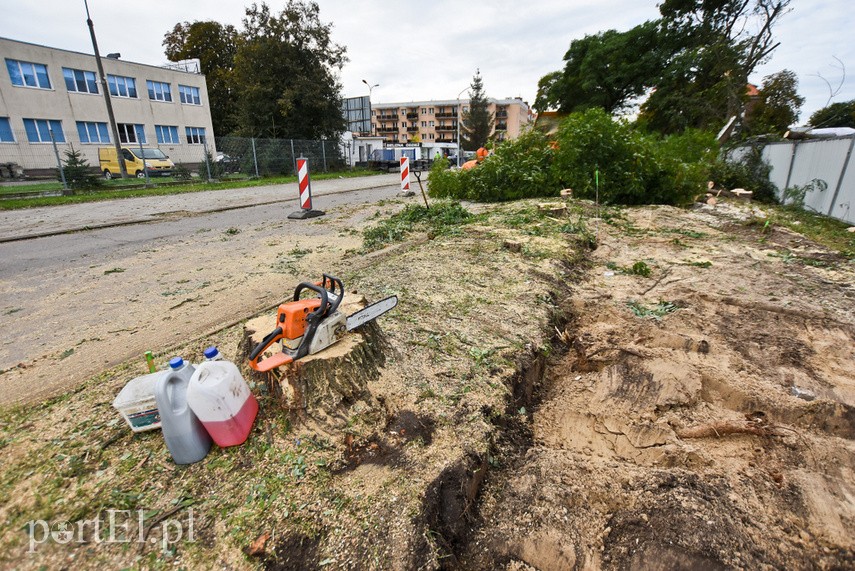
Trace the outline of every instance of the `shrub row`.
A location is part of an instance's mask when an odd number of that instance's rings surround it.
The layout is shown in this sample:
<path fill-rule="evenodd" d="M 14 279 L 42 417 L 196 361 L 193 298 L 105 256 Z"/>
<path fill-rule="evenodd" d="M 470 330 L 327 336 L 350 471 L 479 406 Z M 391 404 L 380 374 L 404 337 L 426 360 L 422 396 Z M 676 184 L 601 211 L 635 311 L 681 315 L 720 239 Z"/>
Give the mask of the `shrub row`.
<path fill-rule="evenodd" d="M 684 204 L 702 191 L 717 151 L 715 139 L 710 133 L 691 131 L 666 137 L 641 132 L 622 120 L 616 120 L 599 108 L 569 115 L 561 124 L 553 145 L 542 133 L 533 130 L 512 141 L 500 144 L 493 155 L 476 168 L 466 171 L 449 171 L 443 162 L 436 162 L 428 178 L 431 196 L 482 201 L 500 201 L 543 196 L 556 196 L 561 188 L 570 187 L 578 197 L 594 199 L 599 189 L 599 200 L 604 203 L 625 204 L 661 203 L 666 204 Z"/>

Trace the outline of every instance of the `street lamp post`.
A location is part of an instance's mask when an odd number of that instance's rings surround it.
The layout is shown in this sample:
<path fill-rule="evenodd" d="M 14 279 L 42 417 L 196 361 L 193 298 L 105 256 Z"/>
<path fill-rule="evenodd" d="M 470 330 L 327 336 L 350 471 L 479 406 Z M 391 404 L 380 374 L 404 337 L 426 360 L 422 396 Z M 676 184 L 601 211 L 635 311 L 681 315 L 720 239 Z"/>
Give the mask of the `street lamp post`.
<path fill-rule="evenodd" d="M 460 167 L 460 156 L 462 152 L 462 147 L 460 139 L 460 125 L 461 121 L 460 102 L 460 97 L 464 92 L 469 90 L 471 87 L 467 87 L 460 91 L 460 92 L 457 96 L 457 142 L 457 166 Z"/>
<path fill-rule="evenodd" d="M 88 3 L 84 0 L 87 17 L 87 22 L 93 47 L 96 64 L 103 93 L 109 121 L 114 141 L 120 173 L 122 178 L 128 178 L 126 167 L 122 153 L 120 139 L 111 101 L 109 91 L 109 85 L 103 67 L 95 34 L 94 29 L 94 25 L 89 14 Z"/>
<path fill-rule="evenodd" d="M 375 135 L 373 122 L 371 118 L 371 112 L 372 114 L 371 105 L 371 96 L 374 88 L 379 86 L 379 84 L 375 84 L 373 85 L 364 79 L 361 81 L 369 87 L 369 119 L 371 127 L 371 135 Z"/>

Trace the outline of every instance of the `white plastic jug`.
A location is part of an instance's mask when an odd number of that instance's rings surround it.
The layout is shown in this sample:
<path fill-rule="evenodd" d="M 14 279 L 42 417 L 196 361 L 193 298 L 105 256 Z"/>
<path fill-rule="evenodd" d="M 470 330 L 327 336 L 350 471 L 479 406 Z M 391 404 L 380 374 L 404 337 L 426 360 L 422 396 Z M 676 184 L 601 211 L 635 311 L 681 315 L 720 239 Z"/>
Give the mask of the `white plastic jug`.
<path fill-rule="evenodd" d="M 241 444 L 247 439 L 258 412 L 258 403 L 235 364 L 225 360 L 205 361 L 199 365 L 190 380 L 188 391 L 188 404 L 216 443 L 223 448 Z"/>
<path fill-rule="evenodd" d="M 211 445 L 211 438 L 188 405 L 188 385 L 194 370 L 193 365 L 186 363 L 179 357 L 175 357 L 169 363 L 170 369 L 162 374 L 155 385 L 155 397 L 160 414 L 163 435 L 169 450 L 176 464 L 189 464 L 202 460 L 207 454 Z"/>

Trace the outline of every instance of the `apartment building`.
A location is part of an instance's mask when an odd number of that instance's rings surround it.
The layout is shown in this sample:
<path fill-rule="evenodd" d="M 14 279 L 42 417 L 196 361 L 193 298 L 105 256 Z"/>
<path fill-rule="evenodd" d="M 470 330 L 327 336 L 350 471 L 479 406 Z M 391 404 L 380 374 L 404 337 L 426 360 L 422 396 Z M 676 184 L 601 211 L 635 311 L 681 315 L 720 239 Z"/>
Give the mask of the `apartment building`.
<path fill-rule="evenodd" d="M 114 144 L 103 93 L 104 86 L 98 77 L 94 55 L 48 47 L 0 37 L 0 53 L 4 59 L 5 69 L 0 69 L 0 163 L 17 163 L 30 172 L 55 168 L 57 163 L 53 145 L 55 140 L 60 155 L 72 146 L 81 151 L 91 165 L 98 165 L 98 148 Z M 133 146 L 158 147 L 175 162 L 203 162 L 205 143 L 213 151 L 214 138 L 205 77 L 193 65 L 161 67 L 125 61 L 112 54 L 102 60 L 121 143 Z"/>
<path fill-rule="evenodd" d="M 376 135 L 383 137 L 386 144 L 401 144 L 412 143 L 433 144 L 457 148 L 458 122 L 469 109 L 469 100 L 454 100 L 420 101 L 402 103 L 372 104 L 372 127 Z M 489 112 L 495 116 L 495 126 L 493 136 L 498 140 L 513 139 L 520 135 L 524 126 L 531 122 L 531 109 L 520 97 L 510 99 L 489 99 Z"/>

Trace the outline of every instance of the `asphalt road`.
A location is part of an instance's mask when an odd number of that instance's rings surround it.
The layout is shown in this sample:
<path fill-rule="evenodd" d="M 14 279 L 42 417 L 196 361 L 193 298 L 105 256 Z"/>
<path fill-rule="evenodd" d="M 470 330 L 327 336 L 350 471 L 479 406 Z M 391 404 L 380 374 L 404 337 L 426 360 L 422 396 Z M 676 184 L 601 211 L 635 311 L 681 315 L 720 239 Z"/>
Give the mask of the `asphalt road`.
<path fill-rule="evenodd" d="M 346 268 L 345 253 L 360 245 L 361 239 L 355 229 L 381 209 L 376 203 L 394 198 L 399 190 L 396 175 L 314 182 L 315 208 L 327 211 L 327 216 L 311 220 L 289 220 L 286 215 L 298 209 L 296 184 L 123 200 L 11 212 L 0 217 L 0 332 L 0 404 L 40 399 L 64 391 L 105 368 L 139 356 L 146 350 L 160 351 L 246 317 L 281 300 L 294 283 L 326 270 Z"/>

